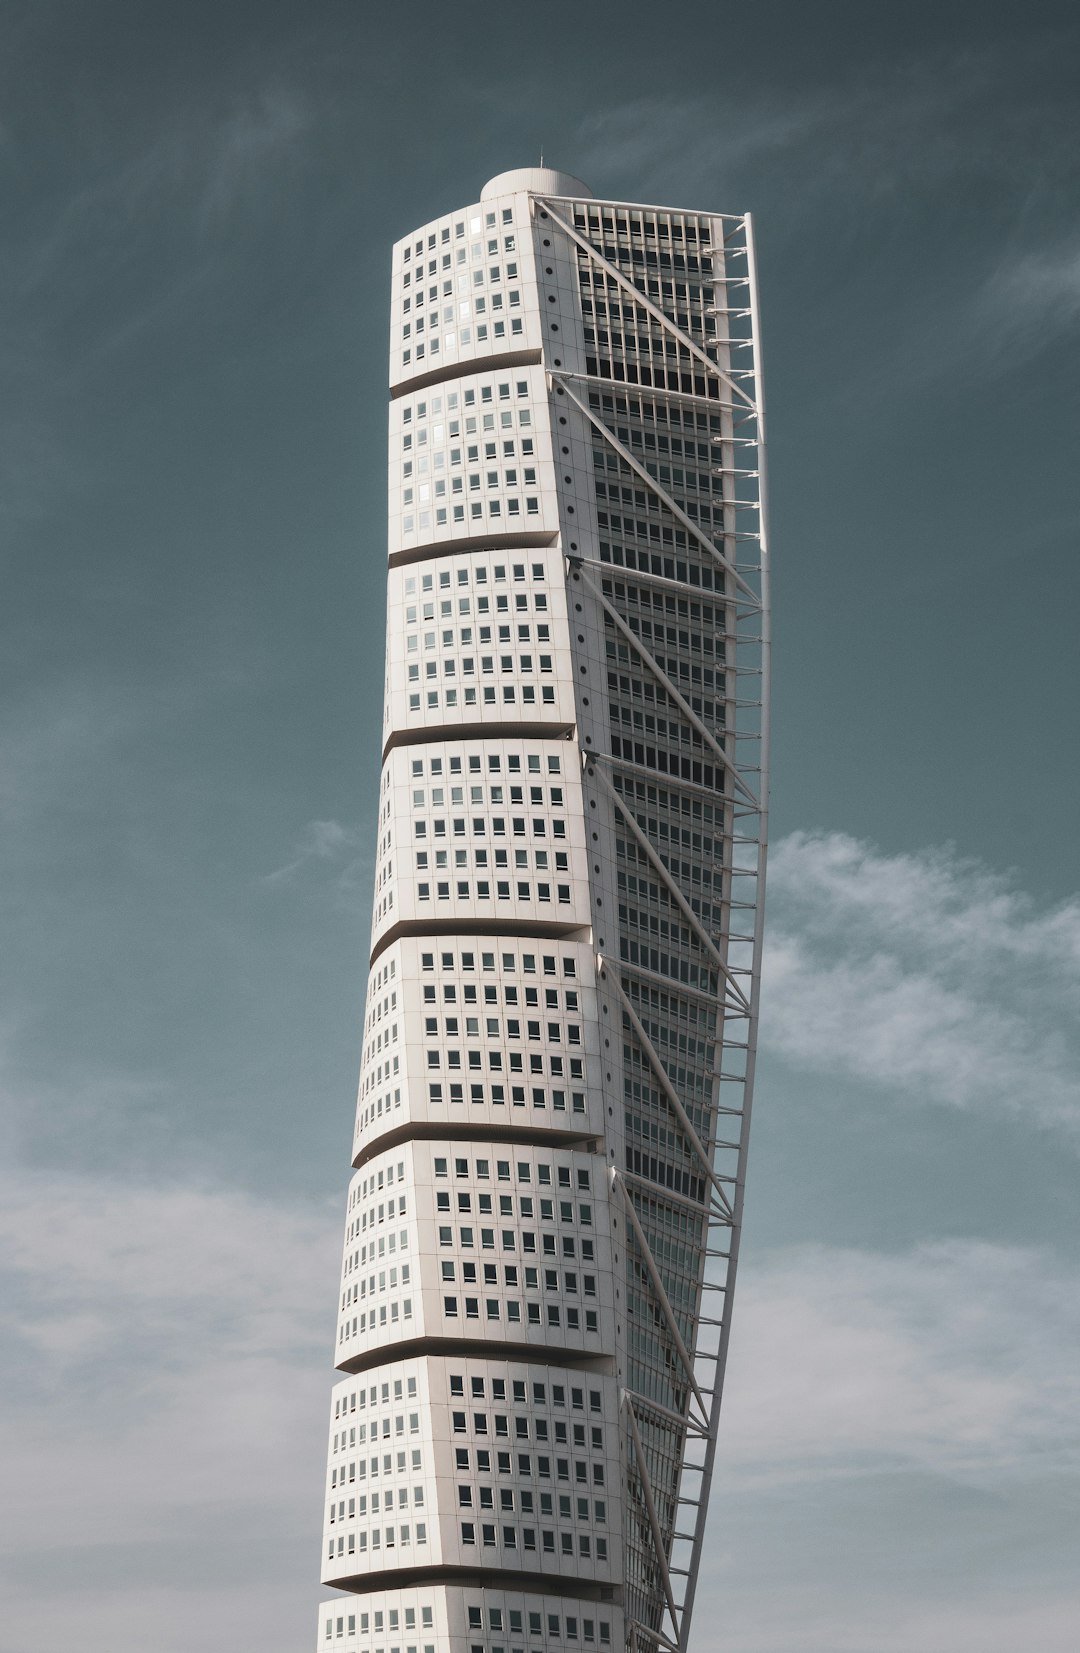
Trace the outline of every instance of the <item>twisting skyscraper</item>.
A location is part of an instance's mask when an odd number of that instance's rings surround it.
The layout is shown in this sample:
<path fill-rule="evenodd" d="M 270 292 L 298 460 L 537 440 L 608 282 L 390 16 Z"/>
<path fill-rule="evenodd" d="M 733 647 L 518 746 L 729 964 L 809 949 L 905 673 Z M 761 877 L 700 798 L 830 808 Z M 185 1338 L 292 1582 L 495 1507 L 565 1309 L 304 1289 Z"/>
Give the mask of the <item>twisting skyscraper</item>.
<path fill-rule="evenodd" d="M 559 1653 L 685 1647 L 702 1548 L 737 1254 L 757 1015 L 767 784 L 768 610 L 762 405 L 753 242 L 748 218 L 598 200 L 576 179 L 541 168 L 497 176 L 474 206 L 446 215 L 398 243 L 393 256 L 386 685 L 371 961 L 341 1287 L 325 1510 L 323 1582 L 347 1593 L 320 1609 L 318 1647 L 338 1653 Z"/>

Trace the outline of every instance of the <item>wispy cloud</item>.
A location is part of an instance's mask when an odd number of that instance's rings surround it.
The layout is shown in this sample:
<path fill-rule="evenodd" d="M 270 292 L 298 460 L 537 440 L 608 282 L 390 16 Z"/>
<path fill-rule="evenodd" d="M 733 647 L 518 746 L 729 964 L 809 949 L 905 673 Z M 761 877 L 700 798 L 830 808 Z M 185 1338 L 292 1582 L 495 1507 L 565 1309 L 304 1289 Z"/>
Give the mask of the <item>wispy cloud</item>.
<path fill-rule="evenodd" d="M 1069 335 L 1080 333 L 1080 244 L 1074 242 L 1030 248 L 1007 257 L 985 282 L 973 300 L 969 329 L 985 364 L 998 368 L 1015 365 L 1053 347 Z"/>
<path fill-rule="evenodd" d="M 338 1225 L 336 1210 L 288 1208 L 241 1191 L 164 1179 L 151 1184 L 29 1172 L 2 1186 L 3 1332 L 9 1358 L 0 1415 L 6 1491 L 0 1536 L 8 1579 L 3 1649 L 60 1643 L 59 1628 L 79 1606 L 81 1646 L 100 1653 L 117 1644 L 116 1608 L 137 1580 L 135 1595 L 174 1603 L 153 1638 L 168 1653 L 220 1647 L 220 1617 L 231 1620 L 246 1595 L 251 1633 L 267 1647 L 307 1632 L 307 1589 L 313 1576 L 327 1398 Z M 51 1568 L 59 1530 L 70 1569 L 69 1588 L 50 1586 L 49 1629 L 42 1629 L 40 1591 Z"/>
<path fill-rule="evenodd" d="M 1026 41 L 929 52 L 863 67 L 828 86 L 817 81 L 805 92 L 748 90 L 734 82 L 713 98 L 653 97 L 595 108 L 584 118 L 575 145 L 575 163 L 587 175 L 634 179 L 636 198 L 670 199 L 673 182 L 697 202 L 732 198 L 731 190 L 785 198 L 789 233 L 800 233 L 805 215 L 819 211 L 828 196 L 871 198 L 902 214 L 940 189 L 954 191 L 959 182 L 1019 183 L 1028 204 L 1042 191 L 1056 196 L 1080 165 L 1069 137 L 1075 116 L 1069 99 L 1055 100 L 1044 71 L 1062 46 L 1053 32 L 1033 30 Z"/>
<path fill-rule="evenodd" d="M 761 1028 L 767 1046 L 793 1064 L 872 1082 L 912 1101 L 996 1109 L 1039 1124 L 1076 1130 L 1080 1123 L 1077 1007 L 1080 1002 L 1080 904 L 1074 900 L 1043 910 L 1008 880 L 942 851 L 890 857 L 843 834 L 796 834 L 778 844 L 770 873 L 771 930 L 766 961 L 767 1000 Z"/>
<path fill-rule="evenodd" d="M 335 820 L 312 820 L 306 824 L 289 859 L 281 866 L 263 876 L 261 882 L 268 884 L 286 883 L 303 869 L 315 864 L 333 868 L 340 882 L 352 888 L 370 873 L 371 859 L 367 849 L 370 833 L 356 828 L 347 828 Z"/>
<path fill-rule="evenodd" d="M 1080 1303 L 1070 1266 L 1043 1251 L 988 1243 L 951 1241 L 924 1244 L 893 1254 L 815 1244 L 749 1258 L 740 1280 L 723 1435 L 723 1483 L 780 1484 L 825 1476 L 905 1471 L 986 1485 L 1029 1474 L 1080 1470 Z"/>

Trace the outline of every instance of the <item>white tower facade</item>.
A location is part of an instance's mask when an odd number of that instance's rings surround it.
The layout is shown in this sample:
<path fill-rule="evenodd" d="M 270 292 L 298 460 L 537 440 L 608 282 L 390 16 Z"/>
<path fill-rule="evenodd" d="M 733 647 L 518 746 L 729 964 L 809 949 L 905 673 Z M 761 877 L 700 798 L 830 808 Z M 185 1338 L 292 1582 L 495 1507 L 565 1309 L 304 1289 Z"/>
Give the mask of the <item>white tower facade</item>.
<path fill-rule="evenodd" d="M 340 1593 L 319 1610 L 318 1648 L 336 1653 L 581 1653 L 687 1647 L 711 1479 L 737 1255 L 754 1064 L 766 834 L 769 640 L 763 413 L 753 240 L 749 218 L 596 200 L 578 179 L 533 168 L 495 177 L 476 204 L 427 224 L 394 246 L 390 369 L 389 558 L 385 704 L 370 975 L 343 1260 L 325 1505 L 323 1582 Z"/>

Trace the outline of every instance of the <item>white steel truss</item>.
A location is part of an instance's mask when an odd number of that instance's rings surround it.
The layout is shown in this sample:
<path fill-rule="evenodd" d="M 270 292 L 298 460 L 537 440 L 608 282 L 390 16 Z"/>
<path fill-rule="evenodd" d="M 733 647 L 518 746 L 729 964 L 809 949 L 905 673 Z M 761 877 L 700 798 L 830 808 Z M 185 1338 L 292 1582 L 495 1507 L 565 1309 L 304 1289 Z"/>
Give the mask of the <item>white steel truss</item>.
<path fill-rule="evenodd" d="M 688 1349 L 635 1206 L 635 1199 L 665 1200 L 673 1196 L 632 1175 L 618 1178 L 630 1225 L 664 1322 L 706 1426 L 700 1435 L 688 1426 L 675 1510 L 690 1514 L 690 1528 L 659 1516 L 630 1390 L 626 1402 L 636 1468 L 667 1614 L 646 1623 L 630 1614 L 627 1643 L 687 1649 L 715 1456 L 740 1231 L 758 1016 L 767 824 L 769 643 L 770 639 L 764 409 L 761 386 L 757 283 L 751 220 L 729 221 L 725 237 L 727 258 L 742 256 L 733 280 L 749 290 L 749 305 L 724 314 L 748 323 L 749 368 L 736 375 L 726 371 L 630 277 L 605 255 L 573 217 L 576 206 L 584 217 L 594 203 L 545 199 L 544 205 L 589 264 L 638 304 L 697 366 L 730 392 L 719 443 L 723 462 L 713 467 L 730 488 L 719 544 L 707 535 L 601 412 L 603 396 L 629 402 L 631 385 L 592 373 L 552 375 L 603 445 L 724 573 L 739 600 L 731 633 L 735 651 L 735 719 L 720 738 L 706 726 L 598 581 L 636 578 L 690 598 L 701 595 L 684 582 L 582 558 L 581 571 L 616 633 L 626 641 L 653 680 L 722 765 L 741 803 L 739 839 L 752 858 L 730 868 L 728 912 L 735 906 L 755 916 L 744 986 L 727 959 L 729 933 L 718 942 L 705 929 L 660 854 L 602 768 L 642 775 L 648 768 L 613 758 L 594 769 L 622 824 L 644 854 L 723 981 L 715 1070 L 720 1086 L 740 1092 L 738 1106 L 714 1105 L 713 1116 L 739 1119 L 739 1135 L 727 1148 L 734 1151 L 735 1174 L 722 1177 L 714 1167 L 718 1138 L 702 1143 L 626 989 L 640 971 L 633 967 L 617 989 L 627 1023 L 671 1112 L 706 1175 L 712 1193 L 696 1207 L 704 1218 L 706 1263 L 698 1307 L 690 1317 Z M 716 398 L 639 385 L 637 393 L 714 413 Z M 754 464 L 734 464 L 735 444 L 754 449 Z M 725 1024 L 734 1014 L 746 1035 L 731 1040 Z M 703 1304 L 717 1296 L 720 1312 L 708 1315 Z M 739 692 L 746 679 L 757 687 L 751 698 Z M 608 968 L 616 981 L 622 966 L 609 959 Z M 736 436 L 734 410 L 743 410 Z"/>

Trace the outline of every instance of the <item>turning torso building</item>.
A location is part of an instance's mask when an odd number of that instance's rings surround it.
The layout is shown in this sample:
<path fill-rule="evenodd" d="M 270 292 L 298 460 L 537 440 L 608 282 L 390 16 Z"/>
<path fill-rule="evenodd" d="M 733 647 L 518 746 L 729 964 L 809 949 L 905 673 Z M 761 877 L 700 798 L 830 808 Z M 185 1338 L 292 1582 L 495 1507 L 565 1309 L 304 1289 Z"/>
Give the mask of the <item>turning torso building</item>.
<path fill-rule="evenodd" d="M 324 1517 L 322 1581 L 339 1593 L 319 1609 L 318 1648 L 332 1653 L 685 1653 L 700 1568 L 738 1249 L 757 1019 L 767 796 L 768 606 L 763 413 L 753 241 L 749 218 L 598 200 L 576 178 L 530 168 L 497 176 L 470 205 L 417 229 L 394 247 L 390 366 L 388 624 L 371 959 L 340 1291 Z"/>

